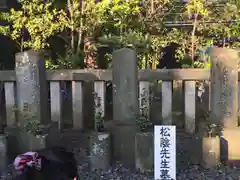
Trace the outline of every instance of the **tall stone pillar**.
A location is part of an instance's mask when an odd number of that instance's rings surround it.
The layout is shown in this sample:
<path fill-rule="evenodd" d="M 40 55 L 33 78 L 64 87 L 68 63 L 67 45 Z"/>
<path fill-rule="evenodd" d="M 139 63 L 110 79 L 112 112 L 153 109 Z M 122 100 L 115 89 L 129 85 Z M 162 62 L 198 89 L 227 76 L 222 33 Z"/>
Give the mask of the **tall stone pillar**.
<path fill-rule="evenodd" d="M 28 150 L 40 149 L 46 147 L 47 143 L 55 142 L 49 138 L 55 139 L 51 135 L 57 136 L 57 134 L 52 132 L 54 126 L 51 121 L 50 116 L 50 108 L 48 102 L 48 97 L 46 75 L 45 62 L 44 58 L 41 53 L 30 50 L 16 54 L 16 65 L 15 69 L 16 75 L 16 84 L 17 106 L 17 123 L 12 126 L 7 128 L 6 132 L 9 136 L 9 149 L 11 149 L 11 153 L 14 154 L 24 152 Z M 38 133 L 42 135 L 37 138 L 34 133 Z M 40 128 L 40 132 L 36 130 Z M 27 126 L 27 124 L 28 128 L 23 128 Z"/>
<path fill-rule="evenodd" d="M 138 79 L 137 72 L 138 74 L 137 57 L 136 53 L 133 49 L 123 48 L 113 53 L 113 115 L 113 121 L 114 125 L 112 128 L 114 143 L 114 156 L 116 160 L 121 160 L 123 164 L 124 164 L 130 167 L 134 167 L 135 163 L 134 155 L 134 151 L 136 126 L 136 119 L 138 115 L 139 110 L 138 91 Z"/>
<path fill-rule="evenodd" d="M 39 121 L 42 124 L 46 125 L 50 123 L 50 119 L 48 116 L 49 114 L 48 109 L 48 100 L 47 85 L 46 76 L 45 61 L 43 57 L 40 53 L 31 50 L 20 53 L 16 54 L 16 66 L 15 70 L 16 74 L 17 94 L 17 105 L 20 112 L 19 121 L 22 121 L 23 116 Z M 27 115 L 25 112 L 23 111 L 27 111 Z"/>
<path fill-rule="evenodd" d="M 232 163 L 239 165 L 240 159 L 240 143 L 239 145 L 240 130 L 238 126 L 238 90 L 238 63 L 240 59 L 239 51 L 233 49 L 223 48 L 212 48 L 210 53 L 211 61 L 211 102 L 210 106 L 211 112 L 211 118 L 216 124 L 220 124 L 222 126 L 221 139 L 221 144 L 220 148 L 221 152 L 221 158 L 226 164 Z"/>
<path fill-rule="evenodd" d="M 237 121 L 238 109 L 238 63 L 239 59 L 238 52 L 232 49 L 224 48 L 212 48 L 211 53 L 211 106 L 212 118 L 223 125 L 225 127 L 237 127 L 238 123 Z"/>

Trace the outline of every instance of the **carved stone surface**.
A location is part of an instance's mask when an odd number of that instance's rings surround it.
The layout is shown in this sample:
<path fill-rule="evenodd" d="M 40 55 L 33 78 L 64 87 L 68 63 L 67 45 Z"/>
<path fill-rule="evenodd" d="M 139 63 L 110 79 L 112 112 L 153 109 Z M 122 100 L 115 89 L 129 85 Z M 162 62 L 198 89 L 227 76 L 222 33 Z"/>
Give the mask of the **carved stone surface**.
<path fill-rule="evenodd" d="M 134 167 L 135 165 L 135 158 L 134 151 L 135 139 L 136 123 L 136 119 L 139 113 L 139 107 L 138 90 L 139 92 L 137 70 L 138 70 L 137 63 L 137 55 L 135 51 L 131 49 L 127 48 L 123 48 L 113 53 L 113 71 L 112 69 L 113 79 L 112 83 L 113 85 L 113 118 L 112 127 L 109 129 L 113 136 L 114 148 L 113 146 L 114 152 L 113 156 L 116 160 L 120 160 L 124 165 Z"/>
<path fill-rule="evenodd" d="M 42 130 L 43 137 L 39 138 L 36 137 L 31 134 L 27 133 L 25 129 L 20 129 L 19 126 L 15 126 L 15 122 L 8 123 L 9 127 L 5 128 L 5 132 L 8 136 L 9 151 L 10 158 L 12 158 L 18 154 L 30 150 L 35 149 L 40 149 L 44 147 L 54 145 L 54 141 L 57 141 L 58 133 L 56 125 L 53 123 L 51 123 L 50 114 L 50 110 L 48 102 L 48 96 L 46 76 L 45 63 L 44 59 L 40 53 L 31 50 L 16 54 L 16 66 L 15 70 L 16 74 L 16 81 L 17 109 L 19 113 L 17 113 L 17 120 L 22 126 L 31 124 L 28 130 L 33 131 L 40 129 Z M 15 99 L 10 101 L 10 104 L 15 104 Z M 31 127 L 35 125 L 40 127 Z M 10 99 L 8 94 L 8 100 Z M 13 87 L 12 85 L 8 87 Z M 30 121 L 35 121 L 33 123 Z M 39 125 L 40 122 L 41 128 Z"/>
<path fill-rule="evenodd" d="M 137 116 L 139 110 L 138 95 L 138 88 L 137 65 L 137 56 L 135 51 L 131 49 L 125 48 L 123 48 L 113 53 L 113 89 L 113 119 L 116 120 L 123 121 L 128 124 L 135 124 L 136 120 L 136 114 Z"/>
<path fill-rule="evenodd" d="M 18 107 L 21 112 L 27 108 L 28 113 L 26 114 L 30 118 L 35 118 L 33 119 L 38 120 L 43 124 L 47 124 L 50 122 L 50 118 L 48 117 L 49 113 L 47 93 L 47 87 L 46 76 L 45 63 L 44 59 L 40 53 L 29 50 L 31 51 L 28 51 L 16 54 L 16 65 L 15 72 L 16 70 L 17 96 L 17 103 Z M 23 118 L 19 116 L 20 120 Z"/>
<path fill-rule="evenodd" d="M 202 154 L 202 158 L 201 163 L 204 168 L 215 168 L 219 166 L 220 164 L 220 141 L 219 137 L 203 137 L 202 142 L 202 150 L 203 150 Z"/>
<path fill-rule="evenodd" d="M 110 135 L 109 133 L 95 132 L 90 135 L 90 157 L 89 155 L 90 161 L 90 167 L 91 169 L 95 169 L 108 170 L 110 167 L 111 154 L 110 151 Z"/>
<path fill-rule="evenodd" d="M 212 111 L 211 118 L 217 123 L 221 123 L 225 127 L 237 127 L 237 123 L 238 101 L 238 67 L 239 55 L 238 51 L 230 49 L 224 48 L 212 48 L 211 53 L 211 61 L 212 65 L 211 70 L 211 113 Z"/>

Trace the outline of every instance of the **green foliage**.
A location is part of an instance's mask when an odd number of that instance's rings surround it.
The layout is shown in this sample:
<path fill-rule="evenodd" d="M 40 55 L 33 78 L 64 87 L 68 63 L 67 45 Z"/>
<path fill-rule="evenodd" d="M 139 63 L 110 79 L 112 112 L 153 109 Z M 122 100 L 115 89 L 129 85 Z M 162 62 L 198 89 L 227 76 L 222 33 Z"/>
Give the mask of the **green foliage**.
<path fill-rule="evenodd" d="M 48 69 L 62 69 L 67 68 L 71 69 L 82 68 L 84 67 L 84 57 L 82 52 L 80 52 L 77 56 L 76 54 L 72 54 L 71 51 L 68 51 L 67 55 L 63 57 L 62 56 L 58 56 L 58 58 L 56 62 L 54 62 L 50 59 L 47 59 L 45 63 L 45 67 Z"/>
<path fill-rule="evenodd" d="M 48 42 L 48 38 L 64 30 L 65 25 L 62 22 L 63 17 L 65 16 L 65 12 L 62 10 L 59 11 L 52 6 L 52 2 L 48 0 L 44 3 L 40 0 L 21 0 L 22 10 L 17 10 L 11 9 L 10 13 L 6 13 L 2 14 L 2 18 L 10 23 L 12 23 L 12 27 L 2 27 L 1 30 L 2 33 L 9 36 L 18 43 L 19 47 L 21 51 L 26 48 L 30 48 L 35 50 L 39 50 L 49 46 Z M 26 34 L 30 34 L 28 38 L 26 38 Z"/>
<path fill-rule="evenodd" d="M 7 35 L 17 42 L 21 51 L 27 48 L 48 51 L 47 47 L 51 46 L 48 37 L 57 36 L 63 39 L 65 43 L 66 51 L 63 57 L 59 56 L 57 63 L 47 61 L 47 67 L 52 68 L 75 68 L 84 67 L 84 56 L 89 53 L 84 47 L 84 39 L 90 37 L 94 40 L 91 50 L 94 53 L 99 46 L 110 46 L 115 50 L 124 47 L 130 47 L 134 49 L 138 52 L 139 64 L 139 68 L 150 68 L 155 69 L 158 62 L 162 54 L 163 47 L 172 42 L 181 44 L 176 55 L 178 59 L 184 61 L 184 67 L 193 67 L 197 68 L 210 66 L 196 61 L 195 58 L 201 50 L 214 44 L 224 47 L 239 47 L 239 42 L 235 39 L 240 36 L 240 5 L 238 0 L 232 0 L 225 4 L 222 4 L 218 1 L 196 0 L 191 0 L 186 4 L 172 0 L 130 0 L 126 1 L 120 0 L 104 0 L 97 2 L 94 0 L 83 0 L 85 1 L 74 0 L 60 1 L 48 0 L 43 3 L 42 0 L 20 0 L 22 7 L 19 11 L 13 9 L 8 13 L 1 13 L 0 18 L 12 24 L 12 26 L 0 26 L 0 33 Z M 23 31 L 29 32 L 29 38 L 24 38 Z M 111 67 L 111 55 L 107 55 L 107 60 Z M 228 38 L 234 39 L 232 43 L 225 43 Z M 183 22 L 184 26 L 180 26 Z"/>

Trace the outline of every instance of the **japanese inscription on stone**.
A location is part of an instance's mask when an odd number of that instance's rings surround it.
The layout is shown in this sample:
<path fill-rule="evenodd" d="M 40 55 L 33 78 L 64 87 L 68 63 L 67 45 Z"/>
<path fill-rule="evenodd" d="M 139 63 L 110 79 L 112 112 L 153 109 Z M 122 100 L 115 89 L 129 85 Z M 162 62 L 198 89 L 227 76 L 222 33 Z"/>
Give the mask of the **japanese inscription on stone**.
<path fill-rule="evenodd" d="M 227 68 L 223 67 L 222 71 L 223 73 L 222 82 L 223 80 L 222 84 L 223 86 L 221 95 L 220 100 L 220 105 L 222 112 L 223 116 L 226 117 L 230 116 L 231 115 L 231 111 L 230 113 L 228 107 L 227 109 L 228 103 L 228 98 L 231 97 L 231 93 L 230 88 L 229 89 L 231 83 L 229 83 L 229 73 L 231 72 L 228 72 Z"/>
<path fill-rule="evenodd" d="M 175 180 L 176 178 L 176 130 L 175 126 L 155 126 L 154 131 L 154 159 L 154 179 L 157 180 Z"/>

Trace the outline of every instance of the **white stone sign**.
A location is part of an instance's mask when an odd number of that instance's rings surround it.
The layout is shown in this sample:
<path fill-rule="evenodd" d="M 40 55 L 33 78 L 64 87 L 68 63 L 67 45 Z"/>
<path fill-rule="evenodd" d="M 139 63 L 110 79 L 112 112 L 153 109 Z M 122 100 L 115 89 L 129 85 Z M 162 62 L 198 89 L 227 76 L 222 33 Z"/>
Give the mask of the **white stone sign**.
<path fill-rule="evenodd" d="M 154 127 L 154 179 L 157 180 L 176 180 L 176 127 L 174 126 L 158 126 L 158 125 Z"/>

